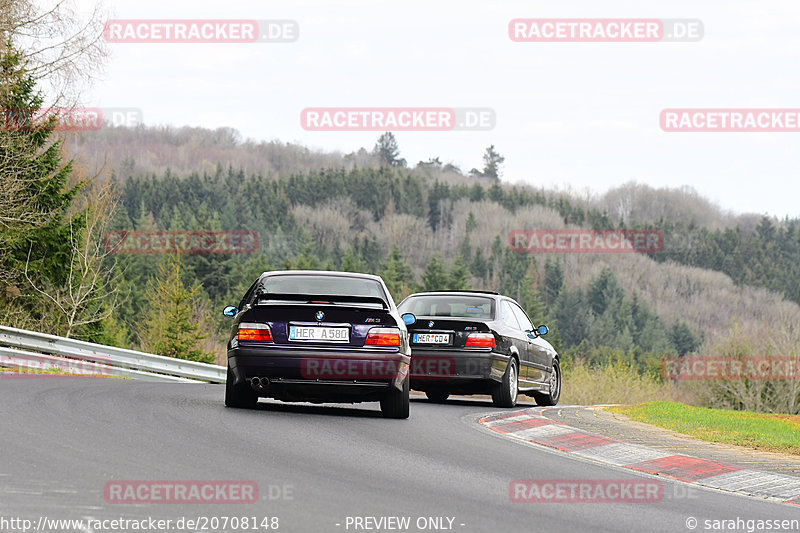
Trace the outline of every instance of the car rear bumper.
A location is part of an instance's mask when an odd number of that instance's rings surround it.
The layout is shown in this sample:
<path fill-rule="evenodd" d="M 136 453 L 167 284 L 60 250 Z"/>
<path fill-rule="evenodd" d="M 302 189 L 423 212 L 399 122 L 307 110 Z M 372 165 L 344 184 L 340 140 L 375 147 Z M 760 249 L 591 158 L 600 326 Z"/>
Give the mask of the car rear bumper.
<path fill-rule="evenodd" d="M 356 351 L 347 348 L 314 350 L 308 347 L 281 347 L 257 348 L 241 346 L 228 350 L 228 363 L 234 375 L 235 384 L 246 383 L 261 396 L 298 401 L 317 400 L 369 401 L 393 389 L 402 390 L 403 382 L 408 375 L 411 357 L 397 351 L 360 349 Z"/>
<path fill-rule="evenodd" d="M 449 385 L 465 385 L 472 383 L 478 385 L 482 382 L 486 384 L 500 382 L 510 357 L 505 355 L 493 352 L 488 349 L 479 351 L 466 349 L 440 350 L 414 348 L 412 354 L 411 377 L 411 387 L 420 390 L 444 388 Z"/>

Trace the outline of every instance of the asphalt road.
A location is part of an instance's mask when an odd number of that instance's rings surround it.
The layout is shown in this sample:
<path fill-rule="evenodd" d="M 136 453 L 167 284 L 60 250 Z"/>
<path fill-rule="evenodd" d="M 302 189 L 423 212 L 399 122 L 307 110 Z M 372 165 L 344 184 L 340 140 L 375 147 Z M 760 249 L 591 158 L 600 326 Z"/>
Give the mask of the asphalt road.
<path fill-rule="evenodd" d="M 393 531 L 533 532 L 650 531 L 692 531 L 685 525 L 690 516 L 700 521 L 695 531 L 704 531 L 704 520 L 753 520 L 799 519 L 800 508 L 664 481 L 664 499 L 656 503 L 513 503 L 509 497 L 509 484 L 516 479 L 582 480 L 587 479 L 637 480 L 654 478 L 582 461 L 498 437 L 476 425 L 479 415 L 499 411 L 483 400 L 450 402 L 439 406 L 420 399 L 413 402 L 409 421 L 381 419 L 377 404 L 315 406 L 263 402 L 253 412 L 224 408 L 222 385 L 161 384 L 112 379 L 62 378 L 7 379 L 0 376 L 0 531 L 22 531 L 8 519 L 80 519 L 214 517 L 278 517 L 278 532 L 389 531 L 352 525 L 355 517 L 410 517 L 410 527 Z M 104 501 L 105 482 L 121 480 L 251 480 L 259 486 L 259 502 L 248 504 L 112 504 Z M 182 531 L 223 531 L 208 525 Z M 440 524 L 428 517 L 445 517 Z M 64 527 L 52 531 L 78 531 Z"/>

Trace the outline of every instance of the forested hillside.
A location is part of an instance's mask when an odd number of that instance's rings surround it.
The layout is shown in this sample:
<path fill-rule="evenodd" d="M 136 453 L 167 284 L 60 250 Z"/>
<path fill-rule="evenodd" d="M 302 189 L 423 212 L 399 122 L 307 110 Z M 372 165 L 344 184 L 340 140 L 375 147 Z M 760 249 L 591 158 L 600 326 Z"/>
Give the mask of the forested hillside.
<path fill-rule="evenodd" d="M 797 277 L 800 252 L 798 221 L 725 213 L 689 189 L 656 190 L 630 182 L 599 197 L 587 197 L 543 187 L 516 186 L 478 175 L 466 175 L 436 158 L 413 166 L 383 164 L 377 146 L 346 155 L 313 153 L 298 146 L 240 141 L 232 130 L 115 129 L 87 134 L 70 144 L 76 155 L 104 153 L 120 203 L 111 228 L 123 230 L 252 230 L 259 235 L 259 253 L 252 255 L 190 255 L 176 259 L 150 255 L 115 255 L 105 260 L 115 262 L 118 305 L 113 314 L 113 343 L 147 347 L 155 327 L 151 309 L 158 304 L 155 282 L 175 271 L 181 276 L 177 283 L 194 289 L 193 314 L 206 356 L 219 355 L 226 321 L 218 312 L 224 304 L 234 303 L 259 272 L 276 268 L 312 268 L 354 270 L 381 274 L 398 300 L 416 289 L 473 288 L 497 290 L 519 299 L 536 321 L 553 326 L 552 341 L 565 353 L 589 361 L 620 358 L 645 366 L 666 354 L 683 355 L 726 336 L 734 323 L 755 328 L 800 317 Z M 665 249 L 653 255 L 517 254 L 508 247 L 508 233 L 514 229 L 561 228 L 654 228 L 664 231 Z M 181 172 L 168 168 L 173 161 Z"/>
<path fill-rule="evenodd" d="M 628 183 L 596 197 L 558 192 L 558 184 L 542 184 L 542 188 L 503 192 L 491 182 L 462 174 L 457 167 L 442 164 L 436 157 L 418 164 L 408 173 L 440 182 L 439 188 L 432 185 L 429 206 L 417 202 L 416 212 L 395 204 L 396 212 L 414 214 L 427 219 L 431 229 L 436 230 L 438 214 L 430 210 L 444 193 L 446 201 L 467 198 L 474 202 L 486 198 L 512 211 L 523 206 L 544 205 L 557 210 L 564 223 L 596 228 L 645 226 L 665 231 L 666 245 L 664 252 L 654 256 L 657 261 L 673 260 L 679 263 L 722 272 L 730 276 L 737 284 L 768 288 L 800 304 L 800 285 L 794 282 L 800 273 L 800 220 L 777 220 L 754 214 L 735 215 L 724 212 L 689 188 L 657 189 L 634 183 Z M 246 176 L 283 177 L 331 169 L 377 168 L 381 158 L 368 147 L 346 154 L 320 152 L 289 143 L 243 140 L 235 130 L 224 128 L 213 130 L 198 128 L 133 128 L 107 128 L 72 138 L 69 143 L 70 151 L 92 168 L 102 167 L 122 181 L 131 176 L 162 176 L 219 175 L 221 165 L 227 173 L 229 167 Z M 308 204 L 326 195 L 302 196 L 298 193 L 291 196 L 293 204 Z M 368 207 L 375 215 L 387 207 L 382 196 L 379 203 Z M 465 191 L 465 186 L 478 186 L 484 190 Z"/>

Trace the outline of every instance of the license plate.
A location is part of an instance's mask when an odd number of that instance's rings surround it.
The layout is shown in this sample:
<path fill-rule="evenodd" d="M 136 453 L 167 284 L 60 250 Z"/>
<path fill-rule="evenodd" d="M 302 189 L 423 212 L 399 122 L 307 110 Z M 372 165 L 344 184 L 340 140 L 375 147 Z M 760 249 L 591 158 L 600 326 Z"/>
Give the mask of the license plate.
<path fill-rule="evenodd" d="M 450 334 L 434 333 L 415 333 L 412 337 L 412 343 L 421 344 L 450 344 Z"/>
<path fill-rule="evenodd" d="M 290 326 L 289 331 L 289 340 L 296 341 L 323 342 L 332 342 L 345 343 L 349 342 L 349 328 L 311 326 Z"/>

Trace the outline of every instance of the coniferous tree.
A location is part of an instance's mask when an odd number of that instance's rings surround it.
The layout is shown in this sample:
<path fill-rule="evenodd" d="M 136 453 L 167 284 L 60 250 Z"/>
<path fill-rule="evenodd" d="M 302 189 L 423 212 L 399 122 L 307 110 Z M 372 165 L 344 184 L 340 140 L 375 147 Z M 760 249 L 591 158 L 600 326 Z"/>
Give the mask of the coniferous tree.
<path fill-rule="evenodd" d="M 406 160 L 399 157 L 399 147 L 394 135 L 390 132 L 386 132 L 381 135 L 376 144 L 373 151 L 383 165 L 393 167 L 406 167 Z"/>
<path fill-rule="evenodd" d="M 411 293 L 414 282 L 414 275 L 412 269 L 404 260 L 397 246 L 395 244 L 387 260 L 384 264 L 380 274 L 396 302 L 400 301 Z"/>
<path fill-rule="evenodd" d="M 603 314 L 610 303 L 612 299 L 616 298 L 621 301 L 623 296 L 623 291 L 616 278 L 612 270 L 608 267 L 604 267 L 599 274 L 590 284 L 586 295 L 588 303 L 595 316 L 599 316 Z"/>
<path fill-rule="evenodd" d="M 575 346 L 584 341 L 588 342 L 589 330 L 591 319 L 589 307 L 585 305 L 583 293 L 579 290 L 563 289 L 553 306 L 552 315 L 554 321 L 553 325 L 559 332 L 563 341 L 567 347 Z"/>
<path fill-rule="evenodd" d="M 205 308 L 200 287 L 187 285 L 182 278 L 180 255 L 168 256 L 159 269 L 157 277 L 151 281 L 147 290 L 146 297 L 149 313 L 139 334 L 142 347 L 147 351 L 164 356 L 210 363 L 214 361 L 214 354 L 206 352 L 201 348 L 201 343 L 208 335 L 208 326 L 203 322 L 208 313 Z"/>
<path fill-rule="evenodd" d="M 553 305 L 558 297 L 564 284 L 564 275 L 562 263 L 558 260 L 549 258 L 545 261 L 544 286 L 544 300 L 547 305 Z"/>
<path fill-rule="evenodd" d="M 354 246 L 349 246 L 342 257 L 341 270 L 347 272 L 351 272 L 362 273 L 366 271 L 366 263 L 358 252 Z"/>
<path fill-rule="evenodd" d="M 500 167 L 505 162 L 505 157 L 501 156 L 495 149 L 494 145 L 490 145 L 487 149 L 483 157 L 484 167 L 482 175 L 488 177 L 495 179 L 499 179 L 501 174 Z"/>
<path fill-rule="evenodd" d="M 465 265 L 470 265 L 472 258 L 472 248 L 469 236 L 469 233 L 464 238 L 459 248 L 458 257 Z"/>
<path fill-rule="evenodd" d="M 693 352 L 700 346 L 701 342 L 691 331 L 686 323 L 682 321 L 679 321 L 674 324 L 669 333 L 670 339 L 678 354 L 680 357 Z"/>
<path fill-rule="evenodd" d="M 442 260 L 439 256 L 434 256 L 429 262 L 424 273 L 422 275 L 422 290 L 427 291 L 433 291 L 442 290 L 446 288 L 448 284 L 448 278 Z"/>
<path fill-rule="evenodd" d="M 366 234 L 360 239 L 356 239 L 355 243 L 356 252 L 365 264 L 365 269 L 361 272 L 368 273 L 374 273 L 378 271 L 380 267 L 380 260 L 382 253 L 380 244 L 374 236 Z"/>
<path fill-rule="evenodd" d="M 470 266 L 471 273 L 476 277 L 481 279 L 486 277 L 488 270 L 488 264 L 483 254 L 483 250 L 481 248 L 477 248 L 474 255 L 473 260 Z"/>
<path fill-rule="evenodd" d="M 490 145 L 486 150 L 483 156 L 484 166 L 482 172 L 475 168 L 471 169 L 470 174 L 477 177 L 486 177 L 498 180 L 501 173 L 500 166 L 506 159 L 496 151 L 494 145 Z"/>
<path fill-rule="evenodd" d="M 449 197 L 449 188 L 446 184 L 442 184 L 437 180 L 429 192 L 428 199 L 428 223 L 432 230 L 436 231 L 442 223 L 441 201 Z"/>
<path fill-rule="evenodd" d="M 530 272 L 525 275 L 520 284 L 520 288 L 517 301 L 522 307 L 528 315 L 532 322 L 536 325 L 545 323 L 547 318 L 547 308 L 536 287 L 532 274 Z"/>
<path fill-rule="evenodd" d="M 21 55 L 7 40 L 0 61 L 0 280 L 8 289 L 0 292 L 0 307 L 7 307 L 9 295 L 14 298 L 13 310 L 19 311 L 18 316 L 7 315 L 7 322 L 42 320 L 49 312 L 49 301 L 45 294 L 33 289 L 32 283 L 39 287 L 59 287 L 67 282 L 74 250 L 80 241 L 86 226 L 85 213 L 70 210 L 82 184 L 70 185 L 73 168 L 72 161 L 65 161 L 62 155 L 62 139 L 53 137 L 58 118 L 41 110 L 44 97 L 36 89 L 34 79 L 27 71 Z"/>
<path fill-rule="evenodd" d="M 465 230 L 468 235 L 478 227 L 478 224 L 473 212 L 469 211 L 467 219 L 465 223 Z"/>
<path fill-rule="evenodd" d="M 471 277 L 468 269 L 462 256 L 458 256 L 454 264 L 447 274 L 446 286 L 442 288 L 449 290 L 468 290 L 472 288 L 471 281 Z"/>

